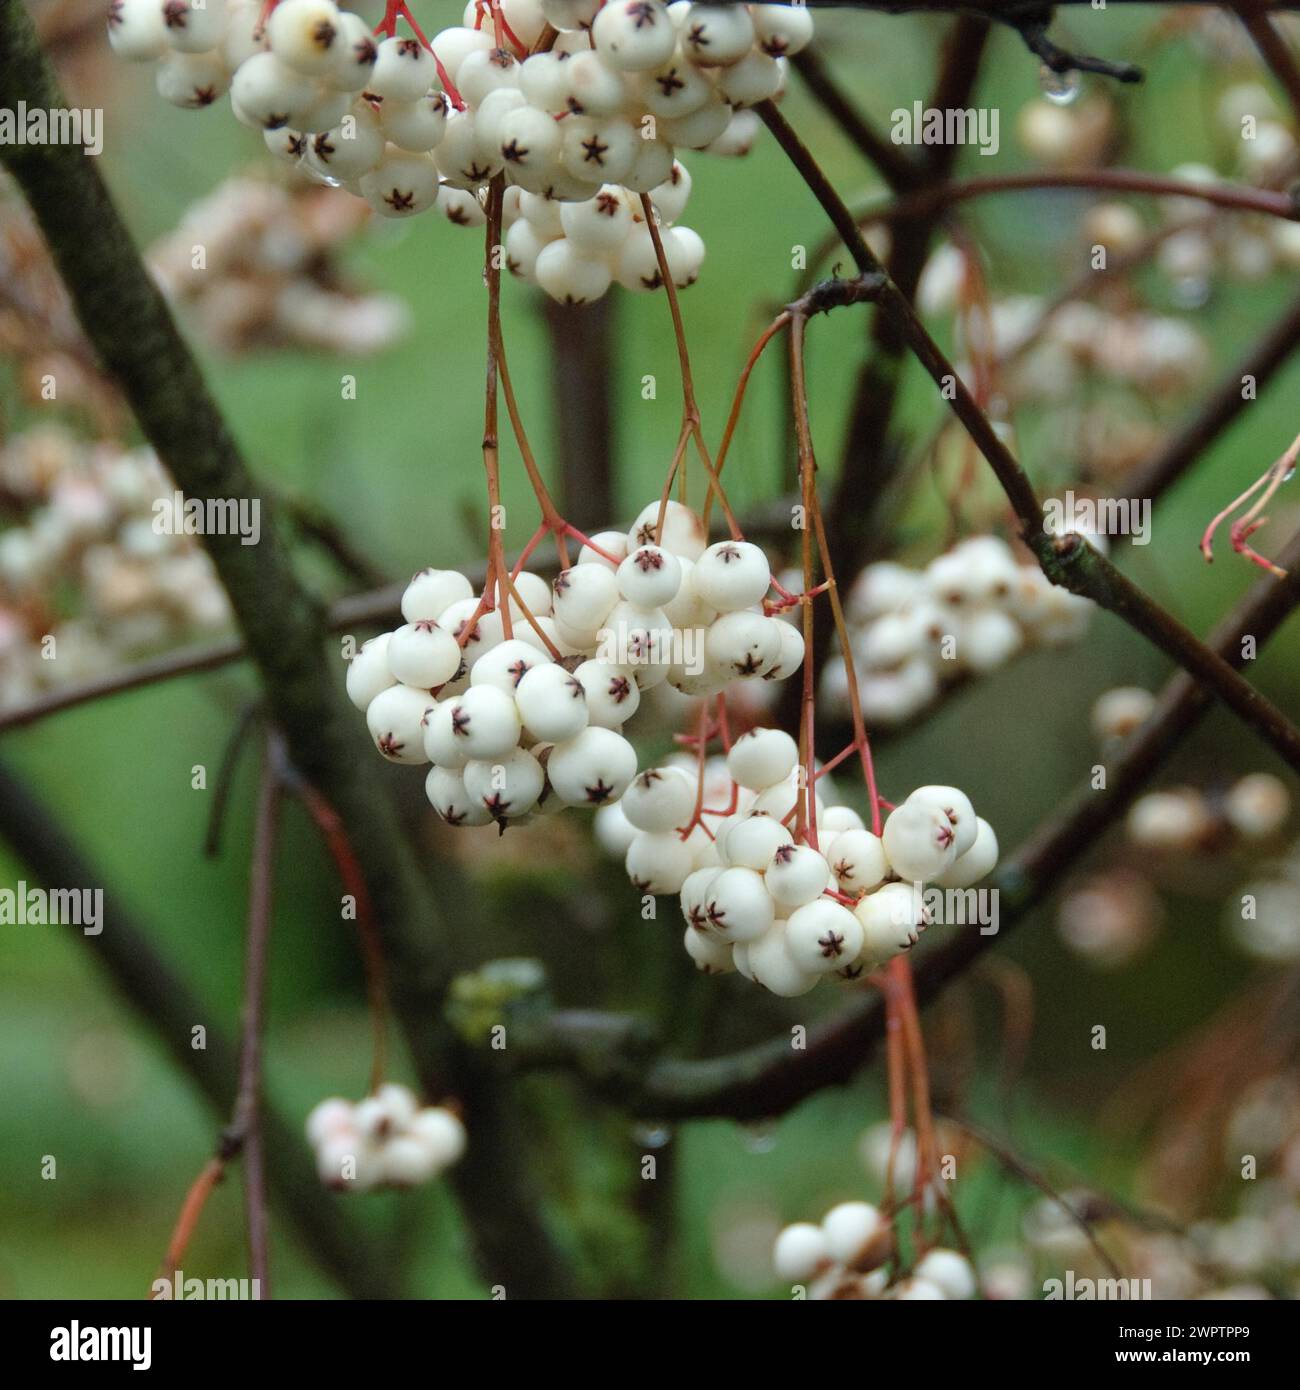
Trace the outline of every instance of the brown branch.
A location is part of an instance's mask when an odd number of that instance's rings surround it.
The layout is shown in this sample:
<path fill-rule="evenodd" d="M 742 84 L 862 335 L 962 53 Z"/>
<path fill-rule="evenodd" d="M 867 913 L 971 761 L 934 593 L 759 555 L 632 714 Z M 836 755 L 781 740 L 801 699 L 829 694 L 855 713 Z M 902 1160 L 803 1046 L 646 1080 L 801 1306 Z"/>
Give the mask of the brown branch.
<path fill-rule="evenodd" d="M 1295 117 L 1300 120 L 1300 68 L 1292 51 L 1266 9 L 1242 6 L 1235 9 L 1237 15 L 1275 77 L 1286 91 Z"/>
<path fill-rule="evenodd" d="M 790 60 L 809 91 L 846 137 L 877 170 L 891 189 L 901 191 L 916 186 L 921 170 L 902 148 L 881 136 L 858 110 L 831 76 L 816 48 L 803 49 Z"/>
<path fill-rule="evenodd" d="M 1261 214 L 1287 220 L 1300 220 L 1300 203 L 1294 194 L 1225 183 L 1201 183 L 1129 169 L 1110 168 L 1068 171 L 1036 171 L 985 176 L 945 182 L 910 193 L 859 216 L 859 223 L 907 221 L 922 213 L 932 213 L 981 197 L 1006 192 L 1075 189 L 1195 199 L 1223 209 Z"/>

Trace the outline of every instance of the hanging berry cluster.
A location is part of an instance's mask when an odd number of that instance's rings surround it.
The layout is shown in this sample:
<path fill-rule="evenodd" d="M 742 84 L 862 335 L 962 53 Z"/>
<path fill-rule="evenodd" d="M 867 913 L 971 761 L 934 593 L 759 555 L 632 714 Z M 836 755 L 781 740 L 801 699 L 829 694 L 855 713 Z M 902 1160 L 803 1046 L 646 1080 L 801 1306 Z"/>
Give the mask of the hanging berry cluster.
<path fill-rule="evenodd" d="M 599 299 L 614 280 L 632 290 L 658 287 L 662 270 L 639 196 L 648 194 L 662 227 L 662 250 L 677 287 L 693 284 L 705 256 L 701 237 L 677 222 L 690 192 L 690 177 L 674 156 L 676 148 L 743 154 L 753 137 L 754 116 L 746 109 L 783 91 L 786 55 L 800 51 L 812 37 L 812 15 L 800 5 L 663 4 L 660 0 L 521 0 L 499 5 L 470 0 L 462 23 L 426 38 L 403 0 L 391 0 L 373 37 L 364 20 L 324 0 L 111 0 L 108 35 L 115 50 L 130 61 L 158 60 L 159 94 L 180 107 L 206 108 L 228 92 L 236 119 L 262 132 L 270 152 L 323 182 L 343 186 L 385 217 L 402 218 L 440 207 L 457 224 L 482 225 L 488 184 L 502 174 L 508 186 L 502 216 L 507 267 L 563 302 Z"/>
<path fill-rule="evenodd" d="M 366 643 L 348 667 L 347 688 L 381 754 L 393 762 L 433 765 L 425 784 L 430 801 L 443 818 L 458 827 L 522 821 L 570 806 L 593 808 L 614 803 L 629 789 L 637 770 L 636 751 L 620 730 L 639 707 L 642 691 L 666 682 L 687 695 L 715 695 L 734 680 L 782 680 L 800 667 L 804 644 L 797 629 L 762 610 L 773 582 L 762 548 L 740 539 L 708 546 L 701 517 L 680 502 L 649 503 L 627 533 L 606 532 L 583 540 L 577 563 L 561 571 L 552 586 L 520 565 L 507 578 L 508 602 L 502 605 L 491 592 L 476 596 L 468 578 L 456 571 L 428 569 L 415 576 L 401 600 L 405 625 Z"/>
<path fill-rule="evenodd" d="M 465 1130 L 457 1114 L 445 1107 L 420 1107 L 414 1094 L 406 1087 L 389 1082 L 356 1104 L 341 1098 L 324 1099 L 311 1111 L 306 1123 L 306 1135 L 316 1154 L 318 1173 L 322 1182 L 335 1189 L 361 1191 L 384 1187 L 408 1188 L 428 1182 L 456 1163 L 465 1151 Z"/>

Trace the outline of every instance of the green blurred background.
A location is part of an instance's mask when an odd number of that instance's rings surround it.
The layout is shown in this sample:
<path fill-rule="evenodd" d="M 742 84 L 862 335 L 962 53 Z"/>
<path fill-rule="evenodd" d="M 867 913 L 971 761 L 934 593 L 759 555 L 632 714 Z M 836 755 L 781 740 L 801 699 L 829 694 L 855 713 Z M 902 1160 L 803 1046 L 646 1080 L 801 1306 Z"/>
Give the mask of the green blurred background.
<path fill-rule="evenodd" d="M 139 1018 L 122 1008 L 81 941 L 45 928 L 4 928 L 0 941 L 0 1295 L 143 1296 L 185 1190 L 211 1150 L 218 1122 Z M 312 495 L 385 573 L 472 561 L 481 551 L 463 516 L 481 512 L 483 309 L 480 236 L 425 217 L 399 226 L 376 224 L 349 252 L 357 276 L 408 301 L 415 328 L 396 349 L 354 362 L 295 352 L 219 359 L 196 347 L 256 474 Z M 526 1082 L 529 1134 L 559 1225 L 592 1290 L 734 1297 L 772 1293 L 762 1258 L 775 1220 L 816 1219 L 836 1197 L 876 1194 L 857 1156 L 857 1135 L 884 1112 L 884 1081 L 875 1067 L 762 1129 L 709 1121 L 652 1137 L 553 1077 Z M 191 765 L 214 765 L 254 682 L 241 667 L 88 706 L 3 738 L 2 756 L 28 777 L 205 1003 L 211 1026 L 237 1028 L 255 757 L 244 758 L 219 859 L 200 851 L 212 793 L 190 790 Z M 1245 871 L 1232 861 L 1168 904 L 1168 927 L 1153 948 L 1128 970 L 1100 973 L 1066 952 L 1043 911 L 1005 949 L 1033 978 L 1037 1024 L 1011 1114 L 995 1098 L 999 1024 L 987 990 L 971 995 L 979 1028 L 970 1106 L 1067 1184 L 1074 1171 L 1128 1191 L 1141 1136 L 1097 1124 L 1098 1112 L 1137 1065 L 1208 1017 L 1252 969 L 1221 938 L 1221 903 Z M 493 928 L 481 955 L 535 955 L 548 961 L 558 1001 L 673 1014 L 708 1008 L 711 1045 L 774 1034 L 790 1012 L 738 979 L 698 981 L 685 974 L 674 916 L 642 923 L 619 867 L 578 837 L 564 867 L 531 858 L 525 829 L 504 865 L 476 854 L 473 872 Z M 1082 646 L 1028 656 L 966 691 L 879 756 L 884 794 L 937 779 L 961 785 L 1012 847 L 1096 761 L 1086 714 L 1097 694 L 1117 683 L 1156 684 L 1167 664 L 1103 614 Z M 745 161 L 689 157 L 696 188 L 685 218 L 709 246 L 702 279 L 682 300 L 707 430 L 716 439 L 748 344 L 793 285 L 791 249 L 823 240 L 821 214 L 766 138 Z M 338 922 L 335 871 L 297 808 L 290 809 L 280 854 L 267 1051 L 270 1093 L 296 1124 L 321 1095 L 364 1091 L 369 1045 L 357 950 Z M 167 230 L 227 173 L 264 160 L 259 141 L 221 109 L 194 115 L 163 106 L 147 71 L 116 66 L 105 44 L 96 60 L 107 124 L 102 169 L 142 244 Z M 1154 545 L 1124 554 L 1127 571 L 1200 632 L 1255 580 L 1244 563 L 1202 564 L 1194 544 L 1206 519 L 1292 437 L 1300 364 L 1293 365 L 1158 509 Z M 1147 86 L 1112 89 L 1129 143 L 1124 163 L 1157 170 L 1218 153 L 1210 95 L 1225 75 L 1183 38 L 1148 44 L 1150 15 L 1082 10 L 1065 21 L 1081 48 L 1146 62 Z M 678 428 L 674 349 L 663 301 L 616 293 L 617 504 L 627 518 L 657 492 Z M 817 17 L 832 70 L 883 128 L 892 109 L 927 94 L 946 20 L 842 14 Z M 1077 269 L 1076 217 L 1087 199 L 1044 192 L 968 207 L 997 290 L 1048 293 Z M 481 1295 L 452 1202 L 438 1186 L 405 1196 L 354 1197 L 348 1203 L 420 1296 Z M 779 352 L 758 371 L 729 465 L 729 490 L 738 513 L 792 486 Z M 812 407 L 822 466 L 832 475 L 867 319 L 844 311 L 810 329 Z M 545 460 L 550 454 L 548 347 L 534 292 L 512 281 L 505 289 L 505 330 L 522 407 Z M 1003 150 L 991 160 L 966 151 L 958 168 L 981 173 L 1027 166 L 1011 135 L 1015 110 L 1039 93 L 1036 67 L 1013 34 L 996 33 L 977 98 L 1002 110 Z M 1221 372 L 1266 324 L 1285 288 L 1279 276 L 1257 284 L 1222 282 L 1199 314 Z M 1170 780 L 1276 767 L 1273 755 L 1216 712 L 1170 770 Z M 184 1262 L 187 1273 L 224 1277 L 244 1271 L 239 1181 L 219 1191 Z M 850 201 L 878 186 L 862 161 L 793 81 L 786 111 Z M 1026 1197 L 983 1163 L 955 1190 L 960 1212 L 981 1244 L 1009 1236 Z M 273 1262 L 280 1296 L 338 1296 L 276 1218 Z M 1044 487 L 1070 481 L 1072 462 L 1029 412 L 1019 421 L 1022 457 Z M 1300 693 L 1290 627 L 1250 673 L 1286 709 Z M 902 418 L 919 442 L 939 421 L 930 386 L 910 370 Z M 939 497 L 920 479 L 901 538 L 936 545 Z M 667 1141 L 673 1175 L 648 1208 L 636 1171 L 649 1142 Z M 504 491 L 515 545 L 531 530 L 531 496 L 509 452 Z M 459 5 L 425 2 L 430 29 L 453 22 Z M 358 376 L 357 400 L 340 401 L 341 372 Z M 1089 1048 L 1093 1023 L 1109 1026 L 1108 1051 Z M 0 846 L 0 882 L 24 872 Z M 410 795 L 403 769 L 387 768 L 394 795 Z M 58 1180 L 41 1180 L 45 1154 L 58 1157 Z M 657 400 L 640 397 L 645 373 L 659 379 Z M 11 429 L 35 417 L 14 406 Z"/>

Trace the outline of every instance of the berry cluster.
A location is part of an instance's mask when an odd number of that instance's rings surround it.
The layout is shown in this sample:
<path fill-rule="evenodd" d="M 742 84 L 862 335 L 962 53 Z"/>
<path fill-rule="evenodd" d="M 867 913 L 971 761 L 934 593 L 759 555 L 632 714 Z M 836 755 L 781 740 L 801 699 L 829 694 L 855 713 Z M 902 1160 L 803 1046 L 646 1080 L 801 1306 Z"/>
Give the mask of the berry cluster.
<path fill-rule="evenodd" d="M 206 342 L 232 355 L 267 348 L 295 347 L 367 354 L 390 346 L 407 331 L 410 315 L 405 303 L 394 296 L 359 292 L 349 283 L 340 263 L 340 254 L 369 215 L 361 204 L 334 197 L 327 189 L 300 182 L 287 187 L 262 177 L 231 177 L 187 211 L 176 229 L 150 248 L 150 267 L 171 300 L 188 308 L 196 317 Z M 205 249 L 202 267 L 195 265 L 194 246 Z"/>
<path fill-rule="evenodd" d="M 984 877 L 997 863 L 998 847 L 994 832 L 957 788 L 922 786 L 891 813 L 877 837 L 850 807 L 827 805 L 819 793 L 815 798 L 815 833 L 798 838 L 790 826 L 803 795 L 797 745 L 784 731 L 753 729 L 736 740 L 724 760 L 709 760 L 693 778 L 680 761 L 645 770 L 636 777 L 598 831 L 607 847 L 622 849 L 630 881 L 642 894 L 680 894 L 687 952 L 704 973 L 738 972 L 781 997 L 801 996 L 827 976 L 853 980 L 913 946 L 930 920 L 923 885 L 965 889 Z"/>
<path fill-rule="evenodd" d="M 1190 852 L 1220 847 L 1234 839 L 1247 842 L 1266 840 L 1277 834 L 1291 812 L 1291 796 L 1285 784 L 1270 774 L 1256 772 L 1237 779 L 1225 789 L 1211 793 L 1192 785 L 1148 792 L 1133 803 L 1126 821 L 1126 831 L 1130 842 L 1146 850 Z"/>
<path fill-rule="evenodd" d="M 847 1201 L 828 1210 L 820 1225 L 804 1222 L 791 1224 L 778 1233 L 772 1257 L 777 1278 L 806 1286 L 809 1300 L 895 1299 L 900 1300 L 963 1300 L 975 1297 L 978 1281 L 967 1257 L 950 1249 L 932 1248 L 923 1255 L 909 1276 L 891 1282 L 884 1265 L 894 1248 L 892 1224 L 874 1205 L 864 1201 Z"/>
<path fill-rule="evenodd" d="M 937 698 L 943 685 L 961 677 L 986 673 L 1000 666 L 1028 645 L 1055 645 L 1077 640 L 1086 628 L 1093 604 L 1051 583 L 1036 565 L 1020 565 L 1007 544 L 993 535 L 966 539 L 919 571 L 889 560 L 866 567 L 850 591 L 846 614 L 854 629 L 854 657 L 864 717 L 872 723 L 899 723 L 915 715 Z M 829 710 L 844 715 L 848 710 L 848 682 L 843 657 L 836 656 L 824 666 L 820 694 Z"/>
<path fill-rule="evenodd" d="M 1225 787 L 1207 790 L 1191 785 L 1148 792 L 1135 801 L 1125 822 L 1129 842 L 1145 850 L 1190 852 L 1221 848 L 1230 843 L 1267 841 L 1278 833 L 1291 813 L 1291 795 L 1284 782 L 1269 773 L 1253 773 L 1242 776 Z M 1100 696 L 1092 708 L 1092 728 L 1103 749 L 1129 736 L 1145 722 L 1155 707 L 1155 696 L 1141 687 L 1116 687 Z"/>
<path fill-rule="evenodd" d="M 663 256 L 677 286 L 692 284 L 705 252 L 698 234 L 676 224 L 689 194 L 689 178 L 674 156 L 676 148 L 743 154 L 754 136 L 751 106 L 783 91 L 786 57 L 808 44 L 814 21 L 803 5 L 672 4 L 656 0 L 519 0 L 497 7 L 471 0 L 461 25 L 424 37 L 400 37 L 387 19 L 377 39 L 358 16 L 326 0 L 279 0 L 265 20 L 260 0 L 111 0 L 108 35 L 115 50 L 128 60 L 159 60 L 157 83 L 161 96 L 183 107 L 207 107 L 228 91 L 236 119 L 263 132 L 270 152 L 320 181 L 348 188 L 383 216 L 401 218 L 439 207 L 456 223 L 481 224 L 486 186 L 502 174 L 511 192 L 503 207 L 508 267 L 563 302 L 585 302 L 602 296 L 614 280 L 634 290 L 661 284 L 658 252 L 642 214 L 641 194 L 650 196 L 660 221 Z"/>
<path fill-rule="evenodd" d="M 552 585 L 522 568 L 507 580 L 509 621 L 492 595 L 476 596 L 468 579 L 457 571 L 427 570 L 416 575 L 401 600 L 405 626 L 368 641 L 349 664 L 348 695 L 365 716 L 376 748 L 392 762 L 433 765 L 427 780 L 428 798 L 445 820 L 456 825 L 502 824 L 569 806 L 599 807 L 623 797 L 637 772 L 636 752 L 620 730 L 641 704 L 641 692 L 667 682 L 688 696 L 718 693 L 732 680 L 785 678 L 799 668 L 804 648 L 797 630 L 762 611 L 772 580 L 763 550 L 743 540 L 708 545 L 700 516 L 676 501 L 644 508 L 628 533 L 604 532 L 584 542 L 578 563 L 560 572 Z"/>
<path fill-rule="evenodd" d="M 0 449 L 0 486 L 20 520 L 0 533 L 0 707 L 20 703 L 47 688 L 91 678 L 175 641 L 226 629 L 230 619 L 229 604 L 208 558 L 192 536 L 156 529 L 156 501 L 173 496 L 173 485 L 150 449 L 127 451 L 108 443 L 91 444 L 54 425 L 13 434 Z"/>
<path fill-rule="evenodd" d="M 334 1097 L 320 1102 L 307 1117 L 305 1134 L 315 1151 L 320 1181 L 334 1189 L 363 1191 L 384 1187 L 408 1188 L 428 1182 L 456 1163 L 465 1151 L 465 1130 L 458 1116 L 446 1107 L 420 1107 L 414 1094 L 404 1086 L 387 1083 L 358 1103 Z"/>

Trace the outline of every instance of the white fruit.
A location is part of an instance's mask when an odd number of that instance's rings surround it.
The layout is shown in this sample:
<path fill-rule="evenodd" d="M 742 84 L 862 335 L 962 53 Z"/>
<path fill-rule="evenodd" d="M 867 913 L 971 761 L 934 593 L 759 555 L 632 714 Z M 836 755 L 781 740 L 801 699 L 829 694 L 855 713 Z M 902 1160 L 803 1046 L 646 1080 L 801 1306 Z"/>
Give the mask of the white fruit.
<path fill-rule="evenodd" d="M 155 0 L 111 0 L 108 13 L 108 36 L 113 52 L 127 61 L 138 62 L 150 61 L 161 57 L 168 49 L 167 37 L 162 8 Z"/>
<path fill-rule="evenodd" d="M 759 791 L 782 782 L 793 772 L 798 758 L 798 746 L 790 735 L 778 729 L 757 728 L 745 733 L 737 739 L 727 756 L 727 765 L 731 776 L 740 786 Z"/>
<path fill-rule="evenodd" d="M 673 830 L 662 832 L 640 831 L 628 847 L 625 858 L 625 868 L 636 892 L 660 895 L 679 892 L 693 868 L 693 850 Z"/>
<path fill-rule="evenodd" d="M 766 556 L 760 547 L 744 541 L 728 540 L 709 546 L 697 561 L 694 576 L 696 591 L 705 602 L 720 612 L 731 612 L 756 606 L 766 595 L 771 585 L 770 569 Z"/>
<path fill-rule="evenodd" d="M 568 305 L 579 305 L 601 298 L 609 287 L 612 277 L 608 265 L 582 251 L 563 237 L 545 245 L 538 254 L 534 265 L 533 274 L 537 283 L 552 299 Z"/>
<path fill-rule="evenodd" d="M 765 873 L 765 882 L 768 891 L 776 903 L 787 908 L 796 908 L 809 903 L 823 894 L 831 880 L 831 869 L 824 856 L 810 846 L 790 844 L 779 847 Z"/>
<path fill-rule="evenodd" d="M 490 824 L 492 817 L 488 810 L 468 794 L 462 773 L 444 766 L 435 765 L 428 774 L 425 785 L 426 795 L 434 809 L 445 821 L 454 826 L 475 827 Z"/>
<path fill-rule="evenodd" d="M 773 1250 L 773 1266 L 778 1278 L 800 1283 L 810 1280 L 830 1259 L 825 1235 L 821 1228 L 810 1223 L 795 1223 L 783 1229 L 778 1236 Z"/>
<path fill-rule="evenodd" d="M 681 564 L 675 555 L 655 544 L 645 544 L 630 552 L 620 565 L 617 574 L 620 591 L 625 599 L 642 608 L 657 609 L 675 599 L 681 585 L 682 571 Z"/>
<path fill-rule="evenodd" d="M 791 56 L 801 51 L 812 40 L 814 23 L 811 12 L 803 5 L 770 3 L 750 5 L 755 39 L 762 51 L 774 57 Z"/>
<path fill-rule="evenodd" d="M 618 667 L 606 661 L 593 660 L 582 663 L 574 672 L 586 691 L 589 721 L 590 725 L 617 730 L 639 708 L 640 692 L 636 682 Z"/>
<path fill-rule="evenodd" d="M 700 971 L 706 974 L 723 974 L 734 972 L 733 948 L 725 941 L 688 926 L 684 935 L 685 949 Z"/>
<path fill-rule="evenodd" d="M 401 626 L 392 635 L 387 647 L 387 658 L 391 673 L 400 682 L 427 690 L 440 686 L 455 677 L 462 660 L 461 649 L 453 637 L 431 620 L 424 619 Z"/>
<path fill-rule="evenodd" d="M 262 52 L 254 55 L 241 65 L 231 80 L 231 99 L 250 121 L 265 129 L 274 129 L 286 126 L 301 129 L 301 115 L 310 109 L 317 97 L 317 88 L 312 79 L 291 69 L 269 52 Z"/>
<path fill-rule="evenodd" d="M 362 195 L 374 210 L 382 216 L 398 218 L 414 215 L 432 208 L 438 200 L 439 188 L 437 167 L 430 155 L 406 153 L 394 145 L 390 145 L 374 169 L 360 177 L 359 185 Z"/>
<path fill-rule="evenodd" d="M 488 684 L 473 685 L 448 703 L 453 733 L 467 759 L 489 760 L 507 757 L 517 744 L 521 729 L 521 720 L 515 700 L 498 686 Z"/>
<path fill-rule="evenodd" d="M 831 868 L 840 890 L 847 894 L 854 895 L 874 889 L 883 882 L 889 871 L 889 865 L 881 839 L 864 828 L 853 828 L 836 833 L 832 849 L 828 853 Z"/>
<path fill-rule="evenodd" d="M 446 95 L 438 91 L 410 102 L 403 102 L 392 99 L 385 100 L 380 109 L 380 120 L 387 139 L 406 152 L 427 152 L 435 148 L 443 139 L 450 107 Z"/>
<path fill-rule="evenodd" d="M 415 38 L 394 36 L 383 39 L 378 45 L 376 60 L 366 88 L 386 100 L 391 99 L 401 102 L 415 101 L 426 95 L 437 83 L 438 77 L 432 54 Z"/>
<path fill-rule="evenodd" d="M 620 598 L 619 582 L 613 570 L 602 563 L 584 565 L 580 564 L 563 571 L 555 579 L 553 589 L 553 607 L 556 617 L 577 631 L 595 631 L 603 624 Z"/>
<path fill-rule="evenodd" d="M 467 1140 L 465 1129 L 459 1118 L 443 1107 L 428 1107 L 418 1112 L 410 1124 L 410 1134 L 424 1144 L 431 1154 L 437 1167 L 443 1169 L 456 1163 L 463 1156 Z"/>
<path fill-rule="evenodd" d="M 1239 779 L 1228 791 L 1224 799 L 1224 813 L 1230 825 L 1246 840 L 1267 839 L 1282 827 L 1290 813 L 1291 797 L 1285 784 L 1272 774 L 1254 773 Z"/>
<path fill-rule="evenodd" d="M 472 759 L 466 763 L 463 775 L 466 792 L 470 798 L 481 804 L 495 820 L 521 816 L 536 806 L 545 786 L 546 776 L 538 759 L 530 751 L 514 746 L 504 755 L 486 760 Z M 473 695 L 477 691 L 471 690 L 466 695 Z"/>
<path fill-rule="evenodd" d="M 734 819 L 726 829 L 718 831 L 718 842 L 725 863 L 735 867 L 743 867 L 758 871 L 765 870 L 781 846 L 793 845 L 793 836 L 789 829 L 771 816 L 753 815 Z"/>
<path fill-rule="evenodd" d="M 297 71 L 320 77 L 332 69 L 336 61 L 336 46 L 342 39 L 338 9 L 332 0 L 280 0 L 267 22 L 267 32 L 271 47 L 279 59 Z"/>
<path fill-rule="evenodd" d="M 943 785 L 926 785 L 915 790 L 908 796 L 907 803 L 921 806 L 927 809 L 937 809 L 943 812 L 952 828 L 954 849 L 958 856 L 965 853 L 974 843 L 976 832 L 976 818 L 973 807 L 968 797 L 957 788 Z"/>
<path fill-rule="evenodd" d="M 878 1239 L 884 1228 L 884 1221 L 878 1210 L 868 1202 L 850 1201 L 835 1206 L 824 1216 L 821 1227 L 830 1257 L 838 1263 L 850 1267 L 858 1263 Z"/>
<path fill-rule="evenodd" d="M 861 900 L 853 910 L 864 928 L 863 960 L 872 964 L 881 964 L 915 945 L 927 922 L 921 892 L 910 884 L 889 883 Z"/>
<path fill-rule="evenodd" d="M 940 1248 L 935 1248 L 928 1251 L 917 1264 L 914 1271 L 915 1278 L 926 1281 L 938 1287 L 947 1299 L 962 1300 L 973 1298 L 977 1290 L 977 1281 L 969 1260 L 957 1251 Z"/>
<path fill-rule="evenodd" d="M 533 646 L 516 637 L 501 642 L 479 656 L 472 666 L 470 676 L 471 686 L 492 685 L 513 696 L 525 674 L 536 666 L 545 663 L 547 658 Z"/>
<path fill-rule="evenodd" d="M 354 706 L 364 711 L 380 692 L 397 683 L 389 669 L 387 659 L 387 648 L 392 634 L 385 633 L 364 643 L 349 663 L 346 676 L 346 688 L 348 696 Z"/>
<path fill-rule="evenodd" d="M 682 769 L 671 765 L 643 770 L 635 777 L 624 794 L 620 803 L 630 823 L 643 831 L 666 832 L 685 826 L 690 820 L 698 794 L 697 783 Z"/>
<path fill-rule="evenodd" d="M 366 708 L 367 726 L 379 752 L 389 761 L 420 766 L 427 760 L 424 749 L 422 722 L 424 712 L 434 704 L 428 692 L 403 685 L 394 685 L 378 693 Z"/>
<path fill-rule="evenodd" d="M 547 765 L 547 775 L 557 795 L 568 805 L 595 807 L 620 798 L 636 773 L 636 754 L 631 744 L 619 734 L 608 728 L 588 727 L 574 738 L 555 745 L 550 754 Z"/>
<path fill-rule="evenodd" d="M 415 574 L 403 594 L 401 601 L 401 612 L 408 624 L 427 619 L 438 620 L 451 605 L 473 596 L 473 588 L 468 579 L 457 571 L 428 568 Z"/>
<path fill-rule="evenodd" d="M 810 974 L 828 974 L 853 963 L 861 953 L 864 941 L 864 930 L 858 918 L 846 907 L 828 898 L 820 898 L 799 907 L 790 915 L 785 928 L 786 949 L 796 966 Z"/>
<path fill-rule="evenodd" d="M 318 1103 L 308 1115 L 305 1126 L 306 1136 L 313 1147 L 318 1147 L 329 1137 L 349 1132 L 354 1128 L 353 1105 L 343 1098 L 329 1098 Z"/>
<path fill-rule="evenodd" d="M 886 820 L 882 836 L 885 853 L 892 867 L 902 878 L 918 882 L 930 881 L 948 869 L 955 860 L 954 828 L 945 812 L 936 806 L 926 806 L 909 800 L 892 812 Z"/>
<path fill-rule="evenodd" d="M 777 920 L 762 937 L 748 945 L 747 964 L 754 980 L 779 997 L 794 998 L 810 991 L 818 982 L 819 976 L 802 970 L 795 962 L 789 951 L 786 939 L 786 924 Z"/>
<path fill-rule="evenodd" d="M 399 1135 L 386 1142 L 377 1158 L 382 1181 L 394 1187 L 403 1188 L 421 1185 L 434 1177 L 437 1171 L 436 1161 L 427 1146 L 414 1137 Z"/>
<path fill-rule="evenodd" d="M 729 678 L 751 678 L 762 675 L 775 664 L 781 652 L 781 624 L 760 614 L 742 611 L 725 613 L 709 628 L 705 640 L 705 656 L 710 663 Z"/>
<path fill-rule="evenodd" d="M 775 914 L 773 901 L 764 884 L 763 876 L 754 870 L 736 867 L 724 869 L 710 884 L 704 903 L 704 912 L 710 926 L 725 939 L 734 943 L 754 942 L 772 926 Z"/>
<path fill-rule="evenodd" d="M 983 879 L 997 864 L 999 853 L 998 839 L 991 826 L 983 818 L 978 818 L 976 839 L 972 847 L 959 857 L 949 869 L 935 880 L 941 888 L 964 889 Z"/>
<path fill-rule="evenodd" d="M 597 53 L 609 67 L 622 71 L 643 71 L 657 67 L 669 59 L 676 44 L 676 32 L 666 7 L 658 0 L 611 0 L 597 14 L 591 27 L 591 34 Z"/>
<path fill-rule="evenodd" d="M 658 499 L 644 507 L 633 523 L 627 535 L 627 545 L 633 549 L 640 545 L 651 543 L 658 544 L 680 557 L 697 561 L 704 551 L 707 543 L 703 522 L 697 513 L 680 502 L 670 499 L 663 510 L 662 534 L 659 530 L 661 503 Z"/>
<path fill-rule="evenodd" d="M 588 726 L 587 694 L 581 682 L 572 674 L 559 665 L 549 663 L 535 667 L 523 677 L 515 691 L 515 700 L 522 723 L 538 738 L 551 742 L 560 742 L 575 736 Z"/>

